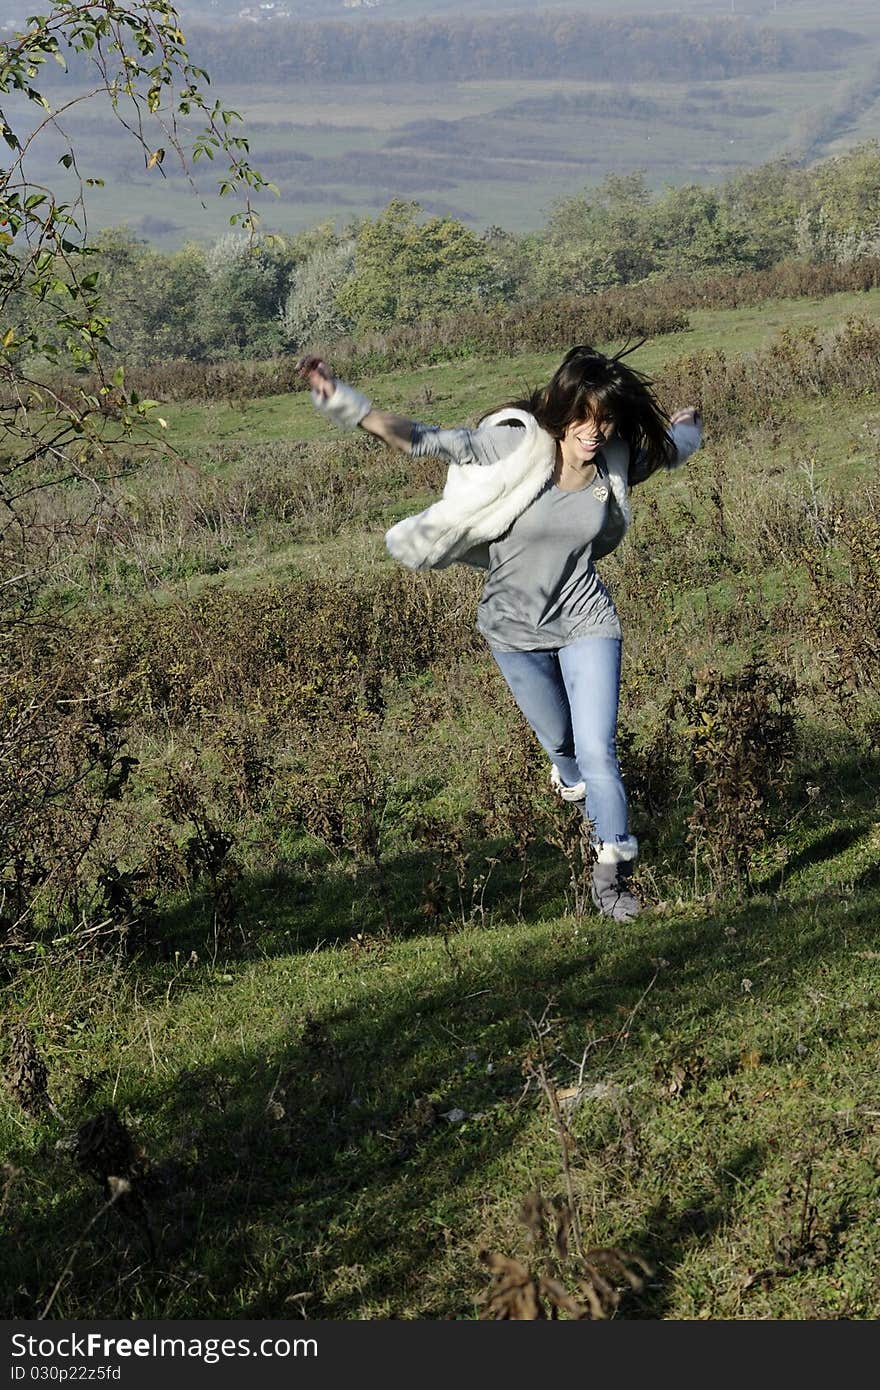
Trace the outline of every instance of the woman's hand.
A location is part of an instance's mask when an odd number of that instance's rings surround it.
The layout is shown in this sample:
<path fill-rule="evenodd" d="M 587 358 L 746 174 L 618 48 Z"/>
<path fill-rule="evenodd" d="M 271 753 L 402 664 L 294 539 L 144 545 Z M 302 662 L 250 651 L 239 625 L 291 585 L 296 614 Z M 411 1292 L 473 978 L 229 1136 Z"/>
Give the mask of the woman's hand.
<path fill-rule="evenodd" d="M 336 380 L 328 364 L 316 356 L 303 356 L 296 364 L 297 373 L 324 402 L 333 398 L 329 408 L 319 405 L 320 409 L 342 428 L 353 429 L 356 424 L 392 447 L 406 453 L 411 451 L 413 422 L 396 414 L 374 410 L 368 398 L 353 388 Z M 357 410 L 357 414 L 350 414 L 352 407 Z"/>
<path fill-rule="evenodd" d="M 680 423 L 691 424 L 700 427 L 702 424 L 702 416 L 700 410 L 694 407 L 689 407 L 677 410 L 670 418 L 670 423 L 673 425 Z"/>
<path fill-rule="evenodd" d="M 318 392 L 323 399 L 329 398 L 333 393 L 336 387 L 336 381 L 328 364 L 318 357 L 312 356 L 303 356 L 296 364 L 296 369 L 300 376 L 312 390 Z"/>

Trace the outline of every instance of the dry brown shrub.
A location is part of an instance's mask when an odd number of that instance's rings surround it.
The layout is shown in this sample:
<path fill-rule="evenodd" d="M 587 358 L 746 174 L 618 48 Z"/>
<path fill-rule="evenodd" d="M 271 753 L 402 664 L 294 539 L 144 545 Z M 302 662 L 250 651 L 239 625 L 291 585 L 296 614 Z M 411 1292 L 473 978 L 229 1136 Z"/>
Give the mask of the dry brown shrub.
<path fill-rule="evenodd" d="M 575 1320 L 603 1320 L 616 1313 L 625 1292 L 640 1293 L 652 1269 L 639 1257 L 614 1248 L 593 1248 L 577 1255 L 568 1250 L 573 1218 L 569 1204 L 559 1197 L 549 1201 L 539 1193 L 530 1193 L 524 1200 L 520 1217 L 527 1228 L 541 1271 L 495 1252 L 480 1251 L 480 1258 L 492 1274 L 492 1283 L 480 1302 L 482 1320 L 556 1320 L 562 1313 Z"/>
<path fill-rule="evenodd" d="M 0 692 L 0 914 L 1 944 L 7 947 L 23 946 L 38 928 L 64 922 L 75 927 L 83 915 L 83 867 L 99 838 L 108 813 L 126 793 L 137 759 L 128 752 L 127 716 L 100 680 L 76 682 L 76 666 L 65 655 L 24 641 L 17 654 L 20 664 L 5 671 Z M 55 656 L 55 669 L 48 663 Z"/>
<path fill-rule="evenodd" d="M 18 1022 L 11 1027 L 4 1076 L 6 1088 L 18 1105 L 29 1115 L 38 1117 L 51 1107 L 48 1091 L 48 1069 L 38 1049 L 33 1032 L 24 1022 Z"/>
<path fill-rule="evenodd" d="M 608 289 L 594 295 L 464 313 L 333 344 L 332 358 L 339 373 L 354 380 L 374 373 L 415 368 L 439 362 L 484 355 L 512 355 L 529 351 L 560 351 L 571 343 L 587 340 L 602 342 L 674 332 L 686 327 L 688 309 L 749 307 L 776 299 L 865 291 L 880 285 L 880 257 L 866 257 L 839 265 L 787 260 L 767 269 L 670 278 Z M 147 397 L 168 401 L 190 400 L 221 401 L 240 407 L 246 400 L 303 389 L 292 358 L 283 356 L 263 361 L 210 363 L 174 361 L 128 371 L 128 385 Z M 58 381 L 52 385 L 63 397 L 66 384 Z"/>
<path fill-rule="evenodd" d="M 806 547 L 800 552 L 813 600 L 804 613 L 804 629 L 819 662 L 823 682 L 848 728 L 855 730 L 866 713 L 870 716 L 880 695 L 880 491 L 876 486 L 863 489 L 857 504 L 834 502 L 829 513 L 830 544 L 824 548 Z"/>
<path fill-rule="evenodd" d="M 745 423 L 765 424 L 773 406 L 796 396 L 819 396 L 838 391 L 851 395 L 874 389 L 880 384 L 880 324 L 854 316 L 843 326 L 821 335 L 814 327 L 786 330 L 764 348 L 743 357 L 731 357 L 722 350 L 699 353 L 676 360 L 656 375 L 655 386 L 664 401 L 686 400 L 699 406 L 705 414 L 708 432 L 718 438 L 741 432 Z"/>
<path fill-rule="evenodd" d="M 740 892 L 749 892 L 753 857 L 766 840 L 771 824 L 771 804 L 783 787 L 791 767 L 794 750 L 794 701 L 798 690 L 793 679 L 760 660 L 754 660 L 733 676 L 705 667 L 677 701 L 677 710 L 684 720 L 684 735 L 689 747 L 694 796 L 693 808 L 688 823 L 688 840 L 712 876 L 713 886 L 724 887 L 734 883 Z"/>
<path fill-rule="evenodd" d="M 477 649 L 470 621 L 461 622 L 461 605 L 470 601 L 466 576 L 449 583 L 389 569 L 378 578 L 357 579 L 344 586 L 335 581 L 309 580 L 243 594 L 215 588 L 188 603 L 145 612 L 136 626 L 125 618 L 93 625 L 94 639 L 103 643 L 109 667 L 135 709 L 168 725 L 214 716 L 224 704 L 273 710 L 274 715 L 312 726 L 343 721 L 359 709 L 375 713 L 383 708 L 382 686 L 386 678 L 407 678 L 426 670 L 435 659 Z"/>

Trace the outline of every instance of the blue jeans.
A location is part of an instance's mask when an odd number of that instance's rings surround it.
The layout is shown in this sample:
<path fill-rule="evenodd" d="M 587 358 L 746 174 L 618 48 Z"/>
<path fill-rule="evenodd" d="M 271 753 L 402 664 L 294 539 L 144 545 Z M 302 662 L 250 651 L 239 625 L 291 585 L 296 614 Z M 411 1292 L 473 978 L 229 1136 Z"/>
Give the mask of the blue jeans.
<path fill-rule="evenodd" d="M 586 785 L 585 813 L 594 825 L 594 841 L 614 845 L 628 836 L 627 799 L 617 758 L 616 733 L 620 680 L 621 643 L 619 639 L 591 636 L 557 649 L 517 652 L 492 652 L 519 707 L 546 752 L 558 769 L 564 786 L 574 786 L 582 780 Z"/>

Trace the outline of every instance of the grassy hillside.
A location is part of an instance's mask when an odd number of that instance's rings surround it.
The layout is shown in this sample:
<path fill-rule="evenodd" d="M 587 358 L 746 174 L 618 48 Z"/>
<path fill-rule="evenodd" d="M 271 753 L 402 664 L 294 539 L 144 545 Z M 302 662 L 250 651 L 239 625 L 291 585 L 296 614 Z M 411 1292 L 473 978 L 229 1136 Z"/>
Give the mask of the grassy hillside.
<path fill-rule="evenodd" d="M 363 386 L 382 405 L 433 423 L 447 424 L 477 420 L 489 406 L 531 389 L 548 378 L 557 364 L 557 354 L 522 354 L 514 360 L 479 360 L 427 366 L 419 370 L 370 377 Z M 783 328 L 794 332 L 806 326 L 823 332 L 857 314 L 875 322 L 880 318 L 880 289 L 815 299 L 781 300 L 739 310 L 688 310 L 688 330 L 663 335 L 639 350 L 640 369 L 654 374 L 674 360 L 721 346 L 730 353 L 748 353 L 771 342 Z M 162 407 L 175 441 L 183 447 L 210 450 L 215 443 L 327 439 L 327 428 L 304 393 L 245 401 L 234 400 L 197 406 L 167 403 Z"/>
<path fill-rule="evenodd" d="M 56 660 L 64 699 L 106 690 L 135 769 L 82 860 L 78 916 L 62 941 L 33 930 L 8 941 L 2 955 L 6 1090 L 0 1093 L 6 1316 L 476 1317 L 492 1281 L 481 1250 L 555 1276 L 578 1305 L 629 1318 L 875 1318 L 879 1160 L 876 1016 L 880 866 L 877 795 L 880 656 L 875 599 L 880 560 L 878 294 L 870 294 L 693 314 L 691 332 L 643 348 L 636 363 L 656 373 L 669 407 L 699 399 L 707 416 L 708 443 L 682 473 L 652 479 L 635 496 L 636 526 L 604 568 L 627 631 L 621 749 L 643 853 L 638 880 L 649 909 L 636 925 L 613 928 L 584 907 L 584 862 L 575 824 L 546 792 L 546 773 L 473 626 L 474 574 L 403 575 L 382 554 L 383 527 L 436 491 L 442 472 L 317 426 L 302 397 L 262 399 L 241 410 L 162 408 L 191 468 L 162 466 L 124 480 L 91 547 L 57 556 L 64 593 L 88 595 Z M 470 363 L 366 383 L 380 401 L 438 421 L 468 418 L 551 365 L 540 358 Z M 74 828 L 48 807 L 45 836 L 56 842 Z M 552 1252 L 556 1221 L 568 1230 L 567 1254 Z"/>

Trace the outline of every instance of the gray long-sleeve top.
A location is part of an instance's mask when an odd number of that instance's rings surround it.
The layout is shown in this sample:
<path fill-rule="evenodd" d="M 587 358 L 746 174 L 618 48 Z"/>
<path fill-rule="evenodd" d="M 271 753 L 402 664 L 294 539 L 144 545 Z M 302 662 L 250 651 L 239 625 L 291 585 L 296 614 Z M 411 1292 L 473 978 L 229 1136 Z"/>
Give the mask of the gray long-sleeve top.
<path fill-rule="evenodd" d="M 592 483 L 577 491 L 566 491 L 550 481 L 507 531 L 488 545 L 488 576 L 478 608 L 477 626 L 493 650 L 520 651 L 558 648 L 588 636 L 621 637 L 620 623 L 610 595 L 595 569 L 595 553 L 606 554 L 620 538 L 604 534 L 617 526 L 606 465 L 601 452 L 596 457 L 597 473 Z M 516 425 L 498 425 L 476 429 L 443 429 L 413 424 L 411 455 L 437 457 L 449 463 L 483 465 L 493 464 L 513 451 L 523 434 Z"/>

